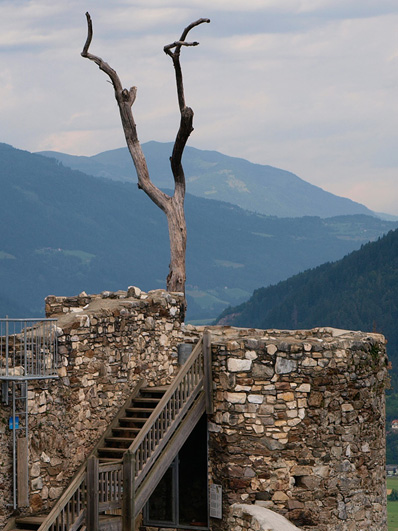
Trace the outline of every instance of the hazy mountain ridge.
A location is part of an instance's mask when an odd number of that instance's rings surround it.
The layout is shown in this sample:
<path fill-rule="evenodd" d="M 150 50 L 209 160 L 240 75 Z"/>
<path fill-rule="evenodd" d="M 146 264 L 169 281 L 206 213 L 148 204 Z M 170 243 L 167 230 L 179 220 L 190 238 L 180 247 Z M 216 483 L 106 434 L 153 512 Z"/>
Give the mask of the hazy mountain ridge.
<path fill-rule="evenodd" d="M 219 200 L 234 204 L 244 209 L 263 214 L 284 217 L 318 216 L 323 218 L 341 215 L 363 214 L 374 215 L 368 208 L 349 199 L 337 196 L 307 182 L 290 172 L 267 165 L 254 164 L 242 158 L 230 157 L 215 151 L 206 151 L 187 146 L 184 152 L 183 162 L 188 192 L 195 196 Z M 43 156 L 52 157 L 69 167 L 96 176 L 128 182 L 136 182 L 135 170 L 127 147 L 100 153 L 91 157 L 79 157 L 51 151 L 40 152 Z M 173 143 L 162 143 L 151 141 L 142 145 L 153 182 L 161 188 L 174 188 L 169 165 L 169 157 L 172 151 Z"/>
<path fill-rule="evenodd" d="M 111 181 L 71 170 L 52 159 L 0 144 L 0 183 L 2 191 L 0 198 L 0 218 L 3 228 L 0 243 L 0 297 L 9 300 L 0 305 L 0 314 L 17 317 L 43 314 L 45 295 L 74 295 L 82 291 L 96 293 L 105 290 L 126 289 L 128 285 L 137 285 L 145 290 L 164 287 L 168 271 L 169 249 L 166 217 L 135 184 Z M 300 271 L 340 257 L 398 225 L 372 217 L 359 215 L 322 219 L 317 217 L 287 218 L 268 217 L 243 210 L 231 204 L 188 195 L 186 201 L 188 231 L 187 274 L 188 318 L 214 318 L 227 306 L 245 301 L 256 287 L 275 283 Z"/>

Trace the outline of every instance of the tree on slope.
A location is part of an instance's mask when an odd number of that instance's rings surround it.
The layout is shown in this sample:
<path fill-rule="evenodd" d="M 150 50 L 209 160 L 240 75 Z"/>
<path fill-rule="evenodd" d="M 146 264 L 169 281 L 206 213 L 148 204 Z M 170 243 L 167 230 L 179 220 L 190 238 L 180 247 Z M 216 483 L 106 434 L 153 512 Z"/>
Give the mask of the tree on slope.
<path fill-rule="evenodd" d="M 187 141 L 193 129 L 193 110 L 185 104 L 185 98 L 182 71 L 180 61 L 180 55 L 182 47 L 198 46 L 199 42 L 187 42 L 186 39 L 189 32 L 195 27 L 211 20 L 202 18 L 192 23 L 184 29 L 179 40 L 164 47 L 165 53 L 171 57 L 175 71 L 177 92 L 180 114 L 180 123 L 170 160 L 175 185 L 174 194 L 170 196 L 162 191 L 153 184 L 150 178 L 146 161 L 137 134 L 136 126 L 132 112 L 132 106 L 136 97 L 137 88 L 133 86 L 129 90 L 124 89 L 117 73 L 104 61 L 99 57 L 88 52 L 93 37 L 92 21 L 90 15 L 86 13 L 88 28 L 87 39 L 81 55 L 95 62 L 101 70 L 108 75 L 113 86 L 116 100 L 119 108 L 121 120 L 128 148 L 134 163 L 138 179 L 138 185 L 167 216 L 170 244 L 170 258 L 169 273 L 167 277 L 167 290 L 175 292 L 185 292 L 186 270 L 186 225 L 184 209 L 185 187 L 185 177 L 182 165 L 182 156 Z"/>

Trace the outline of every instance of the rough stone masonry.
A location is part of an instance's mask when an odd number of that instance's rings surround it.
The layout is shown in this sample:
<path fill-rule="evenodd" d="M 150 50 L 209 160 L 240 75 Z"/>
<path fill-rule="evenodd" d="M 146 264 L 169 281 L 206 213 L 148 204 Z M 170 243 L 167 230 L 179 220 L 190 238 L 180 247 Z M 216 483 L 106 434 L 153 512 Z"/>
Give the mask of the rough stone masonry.
<path fill-rule="evenodd" d="M 30 382 L 28 395 L 29 423 L 29 443 L 30 507 L 22 512 L 47 511 L 61 494 L 72 476 L 83 462 L 110 422 L 139 381 L 145 378 L 149 385 L 164 385 L 170 383 L 179 369 L 177 351 L 177 345 L 182 342 L 197 341 L 197 331 L 184 329 L 180 315 L 183 299 L 181 294 L 170 294 L 161 289 L 146 293 L 135 287 L 130 287 L 128 291 L 108 292 L 97 295 L 81 294 L 75 297 L 61 297 L 49 296 L 46 300 L 46 316 L 57 318 L 60 363 L 58 380 Z M 0 530 L 12 513 L 12 466 L 11 433 L 6 424 L 11 413 L 10 407 L 0 405 L 0 445 Z"/>
<path fill-rule="evenodd" d="M 210 327 L 212 338 L 213 372 L 215 413 L 209 417 L 209 481 L 223 486 L 223 520 L 211 519 L 211 530 L 242 531 L 231 508 L 233 504 L 252 504 L 270 509 L 286 517 L 301 529 L 317 531 L 386 531 L 386 515 L 384 393 L 387 377 L 387 362 L 384 339 L 381 335 L 323 329 L 292 331 L 237 329 L 226 327 Z M 133 287 L 126 291 L 69 297 L 47 297 L 46 316 L 57 316 L 61 362 L 58 381 L 31 383 L 29 388 L 30 472 L 30 511 L 44 511 L 51 507 L 138 381 L 144 377 L 150 385 L 167 384 L 178 372 L 177 345 L 183 342 L 195 342 L 204 329 L 181 323 L 182 295 L 157 290 L 147 293 Z M 6 424 L 0 423 L 0 529 L 10 515 L 11 487 L 11 464 L 10 439 Z M 0 417 L 7 420 L 10 411 L 0 405 Z"/>
<path fill-rule="evenodd" d="M 222 485 L 224 492 L 224 520 L 213 524 L 213 529 L 240 531 L 228 517 L 233 503 L 257 504 L 282 514 L 301 529 L 323 531 L 386 531 L 385 432 L 384 392 L 387 379 L 387 362 L 384 336 L 324 328 L 304 331 L 250 330 L 224 329 L 224 337 L 214 338 L 212 347 L 216 410 L 210 425 L 210 461 L 213 481 Z"/>

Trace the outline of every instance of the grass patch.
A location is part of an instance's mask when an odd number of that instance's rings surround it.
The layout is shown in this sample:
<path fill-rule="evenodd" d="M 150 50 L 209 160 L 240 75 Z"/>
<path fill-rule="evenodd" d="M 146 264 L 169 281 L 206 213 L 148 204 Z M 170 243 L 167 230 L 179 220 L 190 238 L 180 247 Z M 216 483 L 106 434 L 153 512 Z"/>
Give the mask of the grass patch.
<path fill-rule="evenodd" d="M 224 299 L 231 303 L 235 302 L 238 303 L 242 302 L 246 300 L 250 297 L 252 293 L 248 291 L 244 290 L 240 288 L 232 288 L 224 287 L 226 288 L 221 288 L 208 290 L 208 294 L 209 293 L 224 300 Z"/>
<path fill-rule="evenodd" d="M 0 251 L 0 260 L 13 259 L 17 258 L 15 256 L 10 254 L 3 251 Z"/>
<path fill-rule="evenodd" d="M 220 288 L 220 289 L 201 290 L 199 289 L 187 289 L 186 293 L 196 301 L 194 302 L 203 309 L 208 309 L 210 313 L 214 307 L 217 306 L 216 312 L 213 316 L 209 317 L 210 320 L 215 319 L 216 316 L 226 307 L 233 304 L 238 304 L 250 297 L 250 292 L 239 289 Z"/>
<path fill-rule="evenodd" d="M 228 301 L 222 300 L 217 296 L 210 293 L 206 291 L 198 290 L 192 289 L 194 290 L 186 290 L 187 295 L 191 296 L 200 307 L 204 309 L 211 308 L 216 304 L 221 304 L 225 306 L 228 306 Z"/>
<path fill-rule="evenodd" d="M 60 254 L 64 256 L 71 256 L 76 258 L 80 260 L 83 265 L 88 265 L 95 256 L 96 255 L 80 250 L 67 250 L 60 248 L 54 249 L 56 248 L 42 248 L 40 249 L 36 249 L 34 253 L 45 255 L 53 255 Z"/>
<path fill-rule="evenodd" d="M 239 263 L 225 260 L 221 260 L 215 259 L 215 262 L 217 266 L 225 267 L 234 269 L 241 268 L 245 267 L 244 264 Z"/>
<path fill-rule="evenodd" d="M 88 265 L 93 258 L 95 258 L 95 255 L 84 251 L 78 250 L 64 250 L 63 253 L 67 256 L 73 256 L 80 259 L 83 264 Z"/>
<path fill-rule="evenodd" d="M 394 489 L 398 490 L 398 476 L 388 476 L 387 479 L 387 489 L 391 489 L 396 488 Z"/>
<path fill-rule="evenodd" d="M 398 531 L 398 501 L 388 501 L 387 504 L 388 527 L 388 531 Z M 387 490 L 392 489 L 398 489 L 398 475 L 393 477 L 387 477 Z"/>
<path fill-rule="evenodd" d="M 398 531 L 398 501 L 388 501 L 387 504 L 387 509 L 388 531 Z"/>

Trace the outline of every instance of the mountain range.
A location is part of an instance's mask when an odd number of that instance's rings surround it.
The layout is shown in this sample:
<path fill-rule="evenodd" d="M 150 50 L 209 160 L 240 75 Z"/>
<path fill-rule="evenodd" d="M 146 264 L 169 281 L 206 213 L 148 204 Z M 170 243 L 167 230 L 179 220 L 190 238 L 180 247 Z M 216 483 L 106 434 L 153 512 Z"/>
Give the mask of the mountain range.
<path fill-rule="evenodd" d="M 228 202 L 244 209 L 266 215 L 285 217 L 317 216 L 325 218 L 334 216 L 360 214 L 373 215 L 374 213 L 364 206 L 349 199 L 337 196 L 307 182 L 290 172 L 267 165 L 254 164 L 244 159 L 227 156 L 215 151 L 206 151 L 187 146 L 184 151 L 183 162 L 188 190 L 190 194 L 200 197 Z M 124 182 L 136 182 L 135 170 L 127 147 L 100 153 L 90 157 L 75 156 L 51 151 L 40 152 L 43 156 L 52 157 L 68 167 L 92 175 Z M 173 185 L 169 162 L 173 147 L 173 143 L 162 143 L 151 141 L 142 145 L 152 180 L 160 188 L 172 189 Z"/>
<path fill-rule="evenodd" d="M 6 144 L 0 144 L 0 217 L 2 229 L 0 241 L 0 314 L 16 317 L 42 316 L 44 308 L 43 298 L 48 295 L 74 295 L 82 291 L 96 293 L 106 290 L 114 291 L 136 285 L 145 290 L 165 287 L 165 280 L 168 272 L 169 250 L 166 216 L 131 182 L 123 182 L 86 174 L 69 168 L 54 159 L 16 149 Z M 214 319 L 227 305 L 235 305 L 249 298 L 254 289 L 276 283 L 304 270 L 341 257 L 398 226 L 397 222 L 384 221 L 376 217 L 360 214 L 323 218 L 312 216 L 293 218 L 281 218 L 250 212 L 232 204 L 186 194 L 186 210 L 188 230 L 187 277 L 188 319 Z"/>

